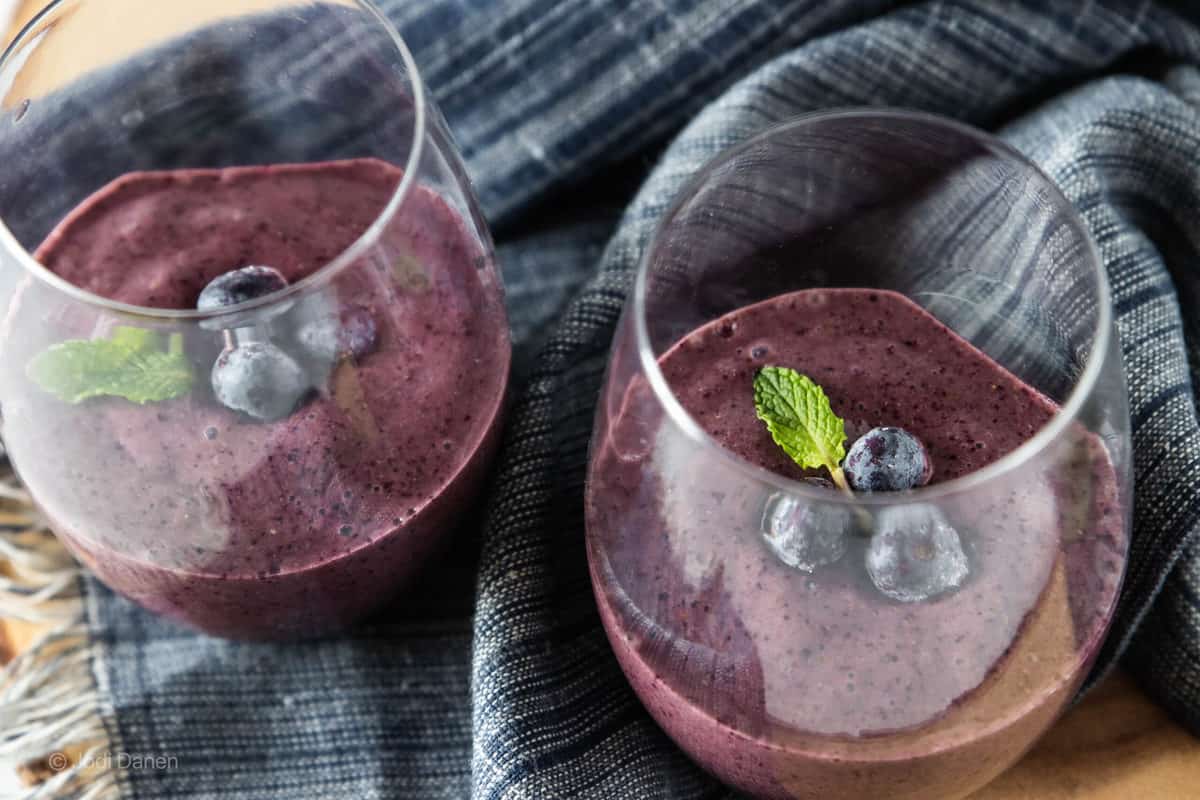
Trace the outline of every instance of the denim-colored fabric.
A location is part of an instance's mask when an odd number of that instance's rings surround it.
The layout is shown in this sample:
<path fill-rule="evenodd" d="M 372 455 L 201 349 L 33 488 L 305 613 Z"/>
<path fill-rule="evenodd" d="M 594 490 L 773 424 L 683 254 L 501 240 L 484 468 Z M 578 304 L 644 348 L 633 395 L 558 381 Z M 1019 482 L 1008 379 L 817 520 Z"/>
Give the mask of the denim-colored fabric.
<path fill-rule="evenodd" d="M 1200 733 L 1200 437 L 1193 386 L 1200 349 L 1200 16 L 1182 4 L 1108 1 L 827 2 L 823 0 L 430 0 L 418 3 L 389 0 L 383 6 L 404 34 L 458 141 L 498 242 L 518 347 L 518 391 L 487 508 L 461 536 L 459 555 L 428 577 L 423 603 L 399 605 L 343 638 L 297 645 L 250 645 L 212 640 L 161 622 L 89 581 L 89 622 L 100 654 L 94 667 L 109 699 L 108 728 L 127 752 L 179 754 L 177 770 L 127 772 L 120 786 L 135 798 L 587 798 L 625 800 L 716 798 L 727 794 L 669 743 L 627 687 L 600 628 L 584 560 L 582 495 L 589 434 L 610 340 L 637 261 L 658 217 L 682 183 L 716 152 L 794 114 L 849 105 L 899 106 L 941 113 L 997 132 L 1043 167 L 1081 211 L 1108 268 L 1131 395 L 1137 498 L 1131 563 L 1117 618 L 1093 679 L 1120 658 L 1174 715 Z M 100 126 L 123 109 L 74 97 L 42 105 L 25 125 L 72 158 L 104 164 L 81 124 L 65 142 L 50 135 L 55 114 L 84 113 Z M 355 74 L 356 54 L 314 34 L 309 41 L 279 41 L 280 59 L 323 50 L 326 75 Z M 366 107 L 356 127 L 328 131 L 351 152 L 378 110 Z M 28 179 L 17 166 L 0 181 Z M 66 209 L 46 208 L 48 222 Z"/>

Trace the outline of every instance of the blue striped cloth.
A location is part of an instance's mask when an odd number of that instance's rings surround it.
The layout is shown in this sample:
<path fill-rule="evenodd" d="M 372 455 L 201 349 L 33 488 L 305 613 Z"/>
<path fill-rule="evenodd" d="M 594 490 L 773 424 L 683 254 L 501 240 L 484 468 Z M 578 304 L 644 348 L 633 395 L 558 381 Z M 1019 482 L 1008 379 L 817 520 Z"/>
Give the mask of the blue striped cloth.
<path fill-rule="evenodd" d="M 85 589 L 107 730 L 124 752 L 177 755 L 173 769 L 126 771 L 119 778 L 123 795 L 138 798 L 570 798 L 698 800 L 728 795 L 668 742 L 629 691 L 603 635 L 591 595 L 583 546 L 582 489 L 592 415 L 613 330 L 637 260 L 659 215 L 685 179 L 718 151 L 799 112 L 849 105 L 901 106 L 942 113 L 997 132 L 1055 177 L 1091 228 L 1111 277 L 1135 423 L 1136 533 L 1118 618 L 1092 679 L 1102 676 L 1120 657 L 1157 700 L 1200 733 L 1200 439 L 1194 392 L 1200 348 L 1200 11 L 1188 3 L 959 0 L 905 3 L 816 0 L 388 0 L 383 7 L 404 34 L 460 145 L 498 240 L 518 348 L 518 395 L 485 517 L 462 533 L 462 555 L 429 576 L 425 602 L 392 609 L 342 639 L 296 645 L 235 644 L 195 635 L 158 620 L 89 581 Z M 317 47 L 350 70 L 356 62 L 332 41 L 284 43 L 283 56 Z M 98 126 L 122 109 L 91 110 Z"/>

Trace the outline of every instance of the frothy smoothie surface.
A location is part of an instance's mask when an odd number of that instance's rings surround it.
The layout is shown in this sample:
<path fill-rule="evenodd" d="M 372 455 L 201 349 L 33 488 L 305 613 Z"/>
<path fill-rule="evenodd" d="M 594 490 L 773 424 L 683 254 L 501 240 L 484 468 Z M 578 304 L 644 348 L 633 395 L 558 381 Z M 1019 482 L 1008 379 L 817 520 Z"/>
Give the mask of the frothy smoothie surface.
<path fill-rule="evenodd" d="M 232 635 L 309 634 L 344 622 L 385 597 L 423 563 L 479 488 L 486 462 L 495 445 L 509 366 L 507 325 L 490 261 L 457 212 L 431 191 L 416 185 L 382 231 L 380 241 L 318 292 L 300 297 L 269 325 L 280 338 L 315 314 L 369 318 L 376 340 L 368 353 L 317 366 L 312 397 L 284 420 L 254 421 L 214 401 L 207 372 L 223 344 L 221 332 L 187 328 L 185 346 L 198 371 L 194 391 L 178 399 L 143 406 L 110 397 L 73 407 L 48 402 L 22 430 L 32 441 L 16 452 L 37 453 L 37 440 L 81 442 L 69 464 L 42 464 L 34 457 L 21 466 L 58 529 L 108 583 L 150 607 L 214 632 Z M 364 159 L 329 163 L 128 174 L 81 203 L 48 237 L 35 255 L 48 268 L 82 288 L 116 301 L 163 308 L 193 308 L 204 285 L 221 274 L 250 265 L 270 265 L 294 284 L 324 266 L 352 245 L 380 217 L 402 178 L 401 170 L 380 160 Z M 81 318 L 81 337 L 94 334 Z"/>
<path fill-rule="evenodd" d="M 1036 462 L 940 506 L 960 536 L 971 572 L 959 589 L 921 602 L 892 601 L 874 586 L 863 568 L 868 536 L 851 537 L 843 557 L 810 573 L 787 566 L 764 542 L 763 525 L 778 494 L 704 458 L 650 411 L 648 386 L 639 378 L 609 411 L 592 469 L 588 491 L 589 554 L 603 620 L 627 676 L 658 721 L 695 758 L 728 782 L 767 797 L 943 797 L 965 792 L 1008 764 L 1059 709 L 1094 654 L 1113 609 L 1126 547 L 1117 478 L 1099 439 L 1073 427 L 1052 447 L 1059 457 Z M 795 480 L 817 473 L 798 469 L 755 416 L 752 382 L 762 365 L 787 366 L 809 376 L 824 388 L 852 438 L 875 426 L 900 426 L 921 438 L 933 460 L 935 485 L 987 467 L 1024 443 L 1052 418 L 1058 408 L 899 293 L 857 290 L 804 290 L 745 307 L 690 333 L 660 358 L 661 371 L 681 404 L 720 446 L 756 465 Z"/>

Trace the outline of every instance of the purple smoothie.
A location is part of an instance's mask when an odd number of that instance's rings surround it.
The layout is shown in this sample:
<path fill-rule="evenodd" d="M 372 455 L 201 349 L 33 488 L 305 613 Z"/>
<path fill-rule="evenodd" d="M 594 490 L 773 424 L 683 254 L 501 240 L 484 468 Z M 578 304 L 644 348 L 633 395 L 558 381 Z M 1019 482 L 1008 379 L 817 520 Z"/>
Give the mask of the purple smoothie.
<path fill-rule="evenodd" d="M 481 488 L 487 462 L 496 447 L 510 360 L 507 324 L 492 264 L 458 213 L 431 191 L 416 184 L 384 230 L 379 244 L 270 323 L 275 332 L 317 313 L 370 314 L 378 333 L 372 352 L 317 366 L 314 397 L 283 421 L 252 421 L 214 402 L 206 373 L 222 344 L 221 333 L 188 328 L 185 345 L 200 374 L 189 396 L 141 406 L 114 397 L 68 406 L 51 398 L 19 427 L 17 452 L 36 453 L 40 442 L 83 442 L 69 464 L 44 464 L 28 457 L 19 466 L 58 533 L 106 583 L 149 608 L 218 635 L 237 637 L 309 636 L 345 625 L 385 600 L 428 560 Z M 163 308 L 191 308 L 208 280 L 250 263 L 273 266 L 294 284 L 341 254 L 378 219 L 402 178 L 400 169 L 380 161 L 364 159 L 331 163 L 128 174 L 100 190 L 73 211 L 47 238 L 35 255 L 49 269 L 85 290 L 126 303 Z"/>
<path fill-rule="evenodd" d="M 644 380 L 634 379 L 624 397 L 601 415 L 588 489 L 589 558 L 602 619 L 623 670 L 656 721 L 695 759 L 729 784 L 766 798 L 936 798 L 964 796 L 1010 764 L 1057 715 L 1091 663 L 1112 614 L 1127 548 L 1116 472 L 1099 440 L 1077 428 L 1053 445 L 1055 469 L 1027 463 L 1027 470 L 938 502 L 962 537 L 971 572 L 959 590 L 920 603 L 893 602 L 875 589 L 863 569 L 867 537 L 854 537 L 843 558 L 810 574 L 788 567 L 763 542 L 764 497 L 738 492 L 720 465 L 701 462 L 668 433 Z M 935 484 L 962 477 L 1014 451 L 1049 421 L 1058 408 L 900 294 L 865 290 L 812 290 L 788 294 L 738 310 L 683 337 L 658 360 L 665 378 L 681 405 L 716 443 L 750 463 L 792 479 L 807 477 L 772 440 L 755 414 L 751 386 L 756 370 L 768 364 L 795 368 L 823 386 L 852 438 L 875 426 L 900 426 L 921 437 L 933 459 Z"/>

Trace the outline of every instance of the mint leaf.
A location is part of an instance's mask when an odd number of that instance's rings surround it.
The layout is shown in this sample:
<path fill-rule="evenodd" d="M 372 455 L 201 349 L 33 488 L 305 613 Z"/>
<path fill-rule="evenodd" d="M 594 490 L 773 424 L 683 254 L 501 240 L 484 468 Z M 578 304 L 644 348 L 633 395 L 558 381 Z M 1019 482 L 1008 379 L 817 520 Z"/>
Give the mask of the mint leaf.
<path fill-rule="evenodd" d="M 71 340 L 52 346 L 34 358 L 27 367 L 27 375 L 44 390 L 67 402 L 78 403 L 86 399 L 107 394 L 105 387 L 111 375 L 119 371 L 124 360 L 129 357 L 129 349 L 106 340 Z"/>
<path fill-rule="evenodd" d="M 155 331 L 127 326 L 116 326 L 108 341 L 116 345 L 126 347 L 134 351 L 151 351 L 159 349 L 160 343 L 160 336 Z"/>
<path fill-rule="evenodd" d="M 809 378 L 789 368 L 768 366 L 759 370 L 754 379 L 754 398 L 757 417 L 765 423 L 775 442 L 800 466 L 806 468 L 826 468 L 837 485 L 847 492 L 849 488 L 840 465 L 845 456 L 845 422 L 835 414 L 823 389 Z"/>
<path fill-rule="evenodd" d="M 35 357 L 27 366 L 27 374 L 40 388 L 66 402 L 77 404 L 94 397 L 115 396 L 140 404 L 171 399 L 190 392 L 193 379 L 191 367 L 183 353 L 181 334 L 173 334 L 168 341 L 168 352 L 162 350 L 162 337 L 154 331 L 129 327 L 117 327 L 108 339 L 70 340 L 52 346 Z"/>
<path fill-rule="evenodd" d="M 179 354 L 160 352 L 135 352 L 123 363 L 121 369 L 112 374 L 104 388 L 106 394 L 117 396 L 139 404 L 169 400 L 187 393 L 191 389 L 192 379 L 191 365 Z"/>

